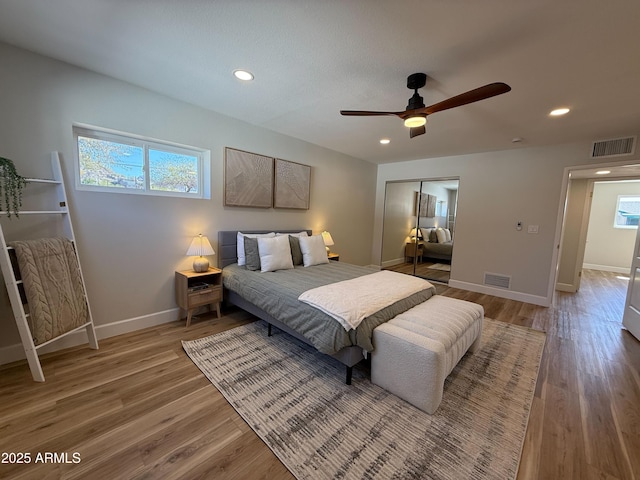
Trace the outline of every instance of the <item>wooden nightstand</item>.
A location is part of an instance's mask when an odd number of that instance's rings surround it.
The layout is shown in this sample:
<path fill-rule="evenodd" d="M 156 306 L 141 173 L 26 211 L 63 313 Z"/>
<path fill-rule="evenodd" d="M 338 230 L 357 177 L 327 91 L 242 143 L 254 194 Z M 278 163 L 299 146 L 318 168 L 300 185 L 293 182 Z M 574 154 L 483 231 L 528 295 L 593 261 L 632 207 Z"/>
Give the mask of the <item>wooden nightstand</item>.
<path fill-rule="evenodd" d="M 419 243 L 417 245 L 413 242 L 407 242 L 405 246 L 405 257 L 413 259 L 417 253 L 418 261 L 422 261 L 423 249 L 423 244 Z"/>
<path fill-rule="evenodd" d="M 330 260 L 339 261 L 340 255 L 336 253 L 332 252 L 328 253 L 328 259 Z"/>
<path fill-rule="evenodd" d="M 215 304 L 218 318 L 221 316 L 220 309 L 220 304 L 223 299 L 222 279 L 221 270 L 217 268 L 210 267 L 208 271 L 199 273 L 192 270 L 178 271 L 175 272 L 176 301 L 180 309 L 180 318 L 182 318 L 182 310 L 186 311 L 187 315 L 186 320 L 186 327 L 190 325 L 193 312 L 197 307 Z"/>

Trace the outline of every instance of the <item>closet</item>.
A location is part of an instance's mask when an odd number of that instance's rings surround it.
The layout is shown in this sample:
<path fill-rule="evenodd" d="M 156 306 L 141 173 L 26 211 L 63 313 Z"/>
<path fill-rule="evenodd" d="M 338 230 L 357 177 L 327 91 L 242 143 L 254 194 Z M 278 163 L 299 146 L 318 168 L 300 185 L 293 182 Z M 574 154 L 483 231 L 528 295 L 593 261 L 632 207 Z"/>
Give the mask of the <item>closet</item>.
<path fill-rule="evenodd" d="M 23 203 L 27 206 L 16 216 L 14 212 L 0 211 L 0 266 L 24 351 L 34 380 L 40 382 L 45 380 L 38 354 L 42 348 L 65 337 L 84 330 L 91 348 L 98 349 L 98 344 L 75 241 L 67 200 L 59 153 L 51 152 L 52 179 L 29 178 L 23 193 Z M 39 271 L 40 266 L 50 266 L 50 271 L 44 272 L 41 279 Z M 53 319 L 48 325 L 42 325 L 40 318 Z M 24 267 L 22 273 L 18 263 Z M 64 310 L 57 307 L 63 304 Z"/>
<path fill-rule="evenodd" d="M 381 258 L 381 268 L 418 276 L 447 284 L 450 275 L 455 229 L 459 178 L 446 178 L 392 181 L 386 182 L 383 224 L 383 236 Z M 451 238 L 436 239 L 436 232 L 443 238 L 445 231 Z"/>

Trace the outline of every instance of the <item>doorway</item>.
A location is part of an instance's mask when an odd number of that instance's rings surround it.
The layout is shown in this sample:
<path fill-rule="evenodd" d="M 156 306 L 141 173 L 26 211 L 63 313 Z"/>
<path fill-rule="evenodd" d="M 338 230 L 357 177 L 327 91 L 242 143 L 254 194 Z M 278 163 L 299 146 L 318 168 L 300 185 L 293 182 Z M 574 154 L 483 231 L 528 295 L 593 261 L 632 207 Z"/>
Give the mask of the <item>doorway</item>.
<path fill-rule="evenodd" d="M 581 281 L 588 276 L 591 280 L 590 285 L 596 279 L 616 291 L 621 288 L 626 292 L 634 249 L 637 229 L 636 219 L 640 218 L 640 176 L 629 165 L 618 168 L 629 169 L 629 175 L 604 179 L 602 175 L 597 175 L 594 168 L 571 171 L 568 185 L 556 281 L 556 291 L 575 293 L 577 298 L 586 298 L 581 288 Z M 611 319 L 621 322 L 625 299 L 623 295 L 616 295 L 618 305 L 610 311 L 616 317 Z M 614 170 L 610 166 L 606 170 Z"/>
<path fill-rule="evenodd" d="M 449 282 L 453 257 L 459 181 L 458 177 L 452 178 L 426 179 L 386 182 L 385 193 L 381 263 L 382 268 L 421 277 L 433 281 L 445 284 Z"/>

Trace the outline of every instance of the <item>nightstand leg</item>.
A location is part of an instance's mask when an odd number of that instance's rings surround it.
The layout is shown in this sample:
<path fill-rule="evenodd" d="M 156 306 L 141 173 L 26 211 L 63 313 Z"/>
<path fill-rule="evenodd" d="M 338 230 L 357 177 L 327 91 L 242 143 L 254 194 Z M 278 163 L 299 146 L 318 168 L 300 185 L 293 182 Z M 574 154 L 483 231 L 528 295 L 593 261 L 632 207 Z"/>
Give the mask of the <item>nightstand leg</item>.
<path fill-rule="evenodd" d="M 217 303 L 216 306 L 217 317 L 218 319 L 221 318 L 220 305 L 220 303 Z"/>
<path fill-rule="evenodd" d="M 187 315 L 186 323 L 186 327 L 189 327 L 191 322 L 192 314 L 192 310 L 188 310 Z"/>

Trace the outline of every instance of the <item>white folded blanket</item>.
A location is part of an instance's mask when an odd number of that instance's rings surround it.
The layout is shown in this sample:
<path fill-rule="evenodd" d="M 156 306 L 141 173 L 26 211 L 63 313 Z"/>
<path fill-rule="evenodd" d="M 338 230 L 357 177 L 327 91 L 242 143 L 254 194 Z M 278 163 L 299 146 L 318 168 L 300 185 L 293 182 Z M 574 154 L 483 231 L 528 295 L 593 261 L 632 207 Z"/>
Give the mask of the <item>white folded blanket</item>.
<path fill-rule="evenodd" d="M 404 298 L 426 289 L 433 288 L 432 284 L 422 279 L 408 275 L 390 271 L 381 271 L 375 273 L 311 289 L 304 292 L 297 299 L 320 310 L 334 318 L 348 331 L 357 327 L 363 319 Z"/>

